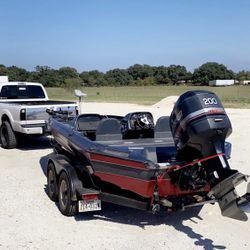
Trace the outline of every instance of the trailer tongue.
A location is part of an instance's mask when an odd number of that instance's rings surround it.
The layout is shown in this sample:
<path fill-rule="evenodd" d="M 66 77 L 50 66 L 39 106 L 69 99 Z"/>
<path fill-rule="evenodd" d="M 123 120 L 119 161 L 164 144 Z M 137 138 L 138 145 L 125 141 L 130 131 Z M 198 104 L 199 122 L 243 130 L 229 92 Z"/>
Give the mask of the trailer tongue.
<path fill-rule="evenodd" d="M 225 141 L 232 131 L 231 123 L 219 99 L 214 93 L 206 91 L 190 91 L 183 94 L 176 103 L 170 117 L 160 117 L 155 126 L 152 115 L 148 112 L 134 112 L 122 117 L 109 115 L 103 116 L 96 114 L 84 114 L 77 117 L 72 121 L 57 119 L 55 112 L 50 120 L 50 126 L 55 141 L 54 145 L 57 153 L 48 160 L 48 187 L 59 186 L 50 196 L 52 198 L 59 197 L 59 208 L 64 215 L 73 215 L 76 211 L 75 202 L 79 201 L 79 211 L 87 211 L 101 209 L 100 200 L 126 206 L 155 212 L 161 209 L 174 210 L 210 203 L 218 202 L 223 216 L 244 221 L 248 219 L 246 213 L 250 212 L 250 184 L 245 195 L 239 196 L 234 188 L 242 182 L 247 180 L 248 176 L 230 168 L 228 161 L 231 145 Z M 65 209 L 60 205 L 61 189 L 66 193 L 64 186 L 60 188 L 61 183 L 69 183 L 68 198 L 69 205 Z M 93 197 L 97 197 L 91 201 L 83 197 Z M 67 163 L 62 164 L 62 160 Z"/>

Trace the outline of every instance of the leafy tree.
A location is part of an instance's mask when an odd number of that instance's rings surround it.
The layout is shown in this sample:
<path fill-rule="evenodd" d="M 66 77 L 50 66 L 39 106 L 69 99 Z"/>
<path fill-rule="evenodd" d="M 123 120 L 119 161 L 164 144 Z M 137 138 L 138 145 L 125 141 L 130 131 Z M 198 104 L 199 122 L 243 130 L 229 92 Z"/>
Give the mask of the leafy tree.
<path fill-rule="evenodd" d="M 35 67 L 35 71 L 37 72 L 41 72 L 41 73 L 46 71 L 51 69 L 49 68 L 51 67 L 44 65 L 46 66 L 42 66 L 38 65 L 36 66 Z"/>
<path fill-rule="evenodd" d="M 172 83 L 176 85 L 177 84 L 181 81 L 185 80 L 185 78 L 187 74 L 187 70 L 186 70 L 185 66 L 177 65 L 170 65 L 168 68 L 168 76 Z"/>
<path fill-rule="evenodd" d="M 153 67 L 152 67 L 148 65 L 144 65 L 136 64 L 132 66 L 130 66 L 127 70 L 128 74 L 133 77 L 134 80 L 143 79 L 150 77 L 154 75 L 154 71 Z"/>
<path fill-rule="evenodd" d="M 138 85 L 171 84 L 179 84 L 183 82 L 190 82 L 199 83 L 206 86 L 210 80 L 221 79 L 231 79 L 236 77 L 239 81 L 250 79 L 250 71 L 240 71 L 235 77 L 233 72 L 233 71 L 227 69 L 224 65 L 213 62 L 208 62 L 195 69 L 194 73 L 188 72 L 185 67 L 186 66 L 176 65 L 153 67 L 149 65 L 134 64 L 127 69 L 113 69 L 104 73 L 97 70 L 85 71 L 79 74 L 75 68 L 69 67 L 62 67 L 59 69 L 53 69 L 48 66 L 36 66 L 34 71 L 29 72 L 24 69 L 15 66 L 7 67 L 0 63 L 0 75 L 5 75 L 9 76 L 10 81 L 27 81 L 40 82 L 47 87 L 64 87 L 71 88 L 75 86 L 79 87 L 80 85 L 91 86 L 104 86 L 111 85 L 115 86 Z"/>
<path fill-rule="evenodd" d="M 79 75 L 76 69 L 71 67 L 61 67 L 58 71 L 58 72 L 60 76 L 63 80 L 64 81 L 66 80 L 64 79 L 71 78 L 78 78 L 79 76 Z"/>
<path fill-rule="evenodd" d="M 249 80 L 250 78 L 250 71 L 245 71 L 243 70 L 239 72 L 236 74 L 236 79 L 239 81 Z"/>
<path fill-rule="evenodd" d="M 168 84 L 171 80 L 169 78 L 168 72 L 168 68 L 164 66 L 160 66 L 158 67 L 154 67 L 153 69 L 154 73 L 154 77 L 156 84 Z"/>
<path fill-rule="evenodd" d="M 188 83 L 192 82 L 193 74 L 192 73 L 188 71 L 186 74 L 185 79 L 186 83 Z"/>
<path fill-rule="evenodd" d="M 7 68 L 8 70 L 8 76 L 10 81 L 26 81 L 27 77 L 28 77 L 28 73 L 25 69 L 14 66 L 12 66 Z"/>
<path fill-rule="evenodd" d="M 134 84 L 137 86 L 146 86 L 155 85 L 156 83 L 155 77 L 148 77 L 143 79 L 139 79 L 135 81 L 134 80 Z"/>
<path fill-rule="evenodd" d="M 0 75 L 4 76 L 8 76 L 9 71 L 8 70 L 8 69 L 5 65 L 1 64 L 0 65 Z"/>
<path fill-rule="evenodd" d="M 62 81 L 59 76 L 58 71 L 54 69 L 52 69 L 48 66 L 36 66 L 35 69 L 36 71 L 30 75 L 31 80 L 36 81 L 41 83 L 46 87 L 52 87 L 61 86 L 59 85 L 63 82 Z"/>
<path fill-rule="evenodd" d="M 209 81 L 219 79 L 232 79 L 234 78 L 234 74 L 233 71 L 227 69 L 227 68 L 225 65 L 216 63 L 217 62 L 209 62 L 202 65 L 198 68 L 194 70 L 193 77 L 193 79 L 194 83 L 198 83 L 202 85 L 208 85 Z"/>
<path fill-rule="evenodd" d="M 27 77 L 26 81 L 31 82 L 39 82 L 40 79 L 39 74 L 37 71 L 33 71 L 28 73 L 28 77 Z"/>
<path fill-rule="evenodd" d="M 106 72 L 105 76 L 106 82 L 107 80 L 108 85 L 119 86 L 125 86 L 131 84 L 133 81 L 133 79 L 131 75 L 129 75 L 127 71 L 122 69 L 114 69 Z"/>
<path fill-rule="evenodd" d="M 96 70 L 92 70 L 94 71 L 88 71 L 90 72 L 85 71 L 80 74 L 80 78 L 82 79 L 83 85 L 88 86 L 103 86 L 107 85 L 107 82 L 104 76 L 105 76 L 105 74 Z"/>

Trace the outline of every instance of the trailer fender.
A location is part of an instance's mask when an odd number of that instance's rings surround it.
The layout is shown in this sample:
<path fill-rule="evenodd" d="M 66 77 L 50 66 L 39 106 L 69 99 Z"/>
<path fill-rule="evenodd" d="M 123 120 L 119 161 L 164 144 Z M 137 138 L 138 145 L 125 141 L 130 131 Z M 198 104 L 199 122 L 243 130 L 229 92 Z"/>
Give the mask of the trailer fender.
<path fill-rule="evenodd" d="M 60 174 L 64 171 L 67 175 L 70 181 L 70 186 L 72 194 L 72 201 L 76 201 L 78 200 L 78 196 L 82 194 L 84 189 L 82 184 L 78 177 L 76 172 L 74 168 L 71 164 L 69 160 L 66 156 L 58 154 L 53 154 L 49 157 L 47 165 L 52 162 L 54 165 L 57 178 L 57 184 L 59 179 Z"/>

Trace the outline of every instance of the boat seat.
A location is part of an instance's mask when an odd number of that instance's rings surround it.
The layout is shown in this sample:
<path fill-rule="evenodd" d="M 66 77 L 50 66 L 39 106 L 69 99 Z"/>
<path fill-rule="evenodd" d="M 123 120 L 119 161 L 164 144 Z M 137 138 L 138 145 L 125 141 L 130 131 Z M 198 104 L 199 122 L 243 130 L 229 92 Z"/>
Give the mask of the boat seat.
<path fill-rule="evenodd" d="M 170 128 L 169 121 L 170 117 L 168 116 L 162 116 L 157 120 L 154 131 L 154 137 L 157 138 L 170 138 L 172 137 L 172 133 Z"/>
<path fill-rule="evenodd" d="M 96 141 L 107 141 L 122 140 L 122 137 L 120 123 L 117 119 L 113 118 L 104 118 L 106 119 L 102 119 L 99 124 L 96 131 Z"/>
<path fill-rule="evenodd" d="M 98 114 L 82 114 L 78 116 L 75 127 L 77 131 L 82 132 L 83 135 L 87 137 L 91 140 L 95 140 L 96 138 L 96 130 L 102 118 L 102 116 Z"/>
<path fill-rule="evenodd" d="M 96 130 L 102 118 L 99 114 L 83 114 L 79 116 L 76 123 L 76 129 L 79 131 Z"/>

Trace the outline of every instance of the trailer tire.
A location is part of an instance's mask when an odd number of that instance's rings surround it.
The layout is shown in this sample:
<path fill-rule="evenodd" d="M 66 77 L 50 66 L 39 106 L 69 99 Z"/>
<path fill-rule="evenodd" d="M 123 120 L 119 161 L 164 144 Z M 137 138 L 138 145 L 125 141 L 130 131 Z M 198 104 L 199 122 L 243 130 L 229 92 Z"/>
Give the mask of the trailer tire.
<path fill-rule="evenodd" d="M 59 209 L 62 214 L 67 216 L 71 216 L 76 215 L 78 211 L 77 207 L 77 203 L 76 201 L 72 201 L 72 192 L 70 182 L 70 180 L 65 172 L 62 172 L 60 175 L 59 180 L 58 191 Z"/>
<path fill-rule="evenodd" d="M 1 126 L 0 129 L 1 146 L 6 149 L 11 149 L 16 147 L 17 145 L 17 137 L 12 128 L 9 122 L 8 121 L 4 121 Z"/>
<path fill-rule="evenodd" d="M 58 199 L 58 187 L 57 178 L 54 165 L 51 161 L 48 165 L 47 172 L 47 180 L 48 194 L 49 198 L 53 201 L 57 201 Z"/>

